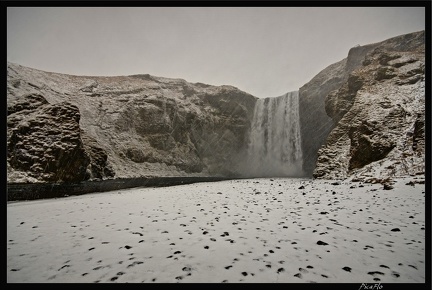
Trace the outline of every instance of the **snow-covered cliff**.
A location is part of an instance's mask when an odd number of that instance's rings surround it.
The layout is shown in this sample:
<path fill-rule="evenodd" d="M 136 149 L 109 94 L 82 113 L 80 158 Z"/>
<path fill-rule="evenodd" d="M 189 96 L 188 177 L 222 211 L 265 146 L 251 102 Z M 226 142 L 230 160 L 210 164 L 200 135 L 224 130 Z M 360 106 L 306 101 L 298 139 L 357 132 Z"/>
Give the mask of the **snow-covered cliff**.
<path fill-rule="evenodd" d="M 262 100 L 231 86 L 215 86 L 153 76 L 147 74 L 112 77 L 78 76 L 46 72 L 9 63 L 7 72 L 8 138 L 8 155 L 7 160 L 8 182 L 21 182 L 74 181 L 113 178 L 149 176 L 207 176 L 244 177 L 270 175 L 306 176 L 331 179 L 384 180 L 392 177 L 425 173 L 425 35 L 422 31 L 396 37 L 377 43 L 351 48 L 346 58 L 324 69 L 295 93 L 295 99 L 287 96 Z"/>
<path fill-rule="evenodd" d="M 313 175 L 318 178 L 341 179 L 349 178 L 355 180 L 382 181 L 394 177 L 419 174 L 424 174 L 425 167 L 425 58 L 424 31 L 395 37 L 377 44 L 364 58 L 361 66 L 353 70 L 340 88 L 329 93 L 325 100 L 325 108 L 328 115 L 334 121 L 335 126 L 327 138 L 325 145 L 321 147 L 317 153 L 318 158 Z"/>
<path fill-rule="evenodd" d="M 85 153 L 73 156 L 87 170 L 86 179 L 116 177 L 163 176 L 236 176 L 238 172 L 236 167 L 239 162 L 239 152 L 243 152 L 255 104 L 257 98 L 230 86 L 212 86 L 199 83 L 192 84 L 180 79 L 171 79 L 146 75 L 140 75 L 113 77 L 88 77 L 46 72 L 8 63 L 8 84 L 7 88 L 8 118 L 8 135 L 14 137 L 8 139 L 8 182 L 38 181 L 61 181 L 82 179 L 82 175 L 68 178 L 60 177 L 49 177 L 46 173 L 48 163 L 52 172 L 70 168 L 70 162 L 63 163 L 60 157 L 71 153 L 65 149 L 84 148 Z M 73 128 L 77 138 L 72 143 L 62 137 L 62 122 L 69 122 L 68 118 L 50 118 L 43 112 L 47 106 L 65 106 L 77 108 L 79 127 Z M 40 115 L 51 126 L 58 122 L 58 132 L 36 129 L 31 126 L 29 131 L 17 130 L 24 127 L 29 119 Z M 32 105 L 35 94 L 42 102 L 37 106 Z M 57 162 L 41 161 L 52 158 Z"/>

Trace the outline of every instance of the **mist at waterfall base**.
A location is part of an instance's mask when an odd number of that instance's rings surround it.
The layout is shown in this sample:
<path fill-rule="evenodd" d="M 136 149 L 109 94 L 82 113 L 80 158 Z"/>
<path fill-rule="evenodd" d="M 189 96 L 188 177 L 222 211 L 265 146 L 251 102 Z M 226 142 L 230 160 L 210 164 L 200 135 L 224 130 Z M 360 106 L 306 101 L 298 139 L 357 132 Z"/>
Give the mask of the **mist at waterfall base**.
<path fill-rule="evenodd" d="M 293 91 L 279 97 L 261 99 L 257 100 L 254 110 L 254 115 L 252 120 L 246 157 L 242 165 L 242 172 L 245 177 L 301 177 L 305 175 L 302 166 L 303 161 L 302 156 L 300 127 L 299 116 L 299 96 L 298 91 Z"/>

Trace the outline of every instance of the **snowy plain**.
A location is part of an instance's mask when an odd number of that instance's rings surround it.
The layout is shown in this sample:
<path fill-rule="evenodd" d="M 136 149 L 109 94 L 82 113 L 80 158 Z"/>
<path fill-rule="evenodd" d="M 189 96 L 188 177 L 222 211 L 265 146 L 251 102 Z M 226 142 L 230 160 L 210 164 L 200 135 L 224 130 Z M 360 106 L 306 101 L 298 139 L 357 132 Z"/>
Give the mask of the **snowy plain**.
<path fill-rule="evenodd" d="M 397 179 L 392 190 L 384 190 L 383 185 L 356 182 L 302 179 L 298 178 L 265 178 L 236 180 L 152 188 L 138 188 L 44 200 L 11 202 L 7 203 L 7 282 L 78 282 L 125 283 L 227 282 L 326 283 L 425 283 L 425 184 L 406 185 L 417 177 Z"/>

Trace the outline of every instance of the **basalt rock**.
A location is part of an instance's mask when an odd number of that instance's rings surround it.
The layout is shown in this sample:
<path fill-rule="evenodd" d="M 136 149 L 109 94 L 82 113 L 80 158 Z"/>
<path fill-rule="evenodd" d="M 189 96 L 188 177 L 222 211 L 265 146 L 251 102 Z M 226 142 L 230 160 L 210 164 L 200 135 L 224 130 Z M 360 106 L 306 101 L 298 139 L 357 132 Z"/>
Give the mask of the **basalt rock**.
<path fill-rule="evenodd" d="M 8 127 L 10 132 L 22 127 L 23 120 L 31 120 L 16 111 L 30 110 L 43 105 L 65 109 L 63 120 L 47 117 L 42 109 L 32 111 L 32 118 L 37 119 L 39 125 L 34 128 L 30 127 L 26 142 L 33 138 L 33 151 L 42 153 L 33 153 L 33 161 L 21 158 L 18 138 L 24 138 L 16 132 L 11 135 L 8 164 L 8 182 L 22 181 L 24 176 L 42 181 L 61 180 L 65 181 L 93 179 L 120 178 L 131 178 L 143 176 L 238 176 L 239 172 L 237 167 L 247 144 L 247 139 L 256 98 L 231 86 L 213 86 L 200 83 L 189 83 L 180 79 L 171 79 L 147 75 L 139 75 L 112 77 L 88 77 L 46 72 L 8 63 L 8 84 L 7 88 L 8 114 Z M 67 141 L 66 151 L 56 151 L 52 158 L 38 166 L 36 161 L 48 147 L 56 146 L 47 141 L 47 136 L 59 136 L 61 143 L 70 133 L 72 140 Z M 67 162 L 71 168 L 65 173 L 53 165 L 54 160 L 61 163 Z M 80 115 L 79 119 L 67 119 L 71 110 Z M 45 130 L 60 130 L 64 127 L 70 129 L 55 135 Z M 25 96 L 29 94 L 33 95 L 32 100 Z"/>
<path fill-rule="evenodd" d="M 327 138 L 325 145 L 319 149 L 317 161 L 313 176 L 318 178 L 367 180 L 373 178 L 383 179 L 387 178 L 424 173 L 425 161 L 424 133 L 425 89 L 425 58 L 424 31 L 400 36 L 380 43 L 372 50 L 368 52 L 361 66 L 351 72 L 345 82 L 339 89 L 328 94 L 325 100 L 325 108 L 328 115 L 332 118 L 336 125 Z"/>
<path fill-rule="evenodd" d="M 9 169 L 24 172 L 36 180 L 52 182 L 72 182 L 86 179 L 86 169 L 90 162 L 89 158 L 85 151 L 80 136 L 79 120 L 80 115 L 77 107 L 67 102 L 63 102 L 55 104 L 49 104 L 41 95 L 28 95 L 8 107 L 8 135 L 7 146 Z"/>
<path fill-rule="evenodd" d="M 346 83 L 346 90 L 355 90 L 360 84 L 360 80 L 356 76 L 351 74 L 355 69 L 362 66 L 365 55 L 380 44 L 368 44 L 370 45 L 358 46 L 351 48 L 346 58 L 329 66 L 320 72 L 307 83 L 299 89 L 299 99 L 300 121 L 302 140 L 303 162 L 303 169 L 308 176 L 311 176 L 315 168 L 318 156 L 317 152 L 320 147 L 325 144 L 328 135 L 333 129 L 340 118 L 351 106 L 353 99 L 353 95 L 348 93 L 342 98 L 335 99 L 333 94 Z M 331 109 L 338 106 L 337 112 Z M 337 101 L 336 106 L 332 104 Z"/>

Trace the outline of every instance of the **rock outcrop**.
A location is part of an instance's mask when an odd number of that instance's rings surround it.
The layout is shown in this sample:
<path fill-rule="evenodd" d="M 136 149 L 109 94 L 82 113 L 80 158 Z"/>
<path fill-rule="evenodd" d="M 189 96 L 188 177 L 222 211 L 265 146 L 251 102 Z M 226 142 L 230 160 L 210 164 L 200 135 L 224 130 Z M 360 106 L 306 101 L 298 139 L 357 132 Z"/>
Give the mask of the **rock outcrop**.
<path fill-rule="evenodd" d="M 80 181 L 86 179 L 86 169 L 90 162 L 89 158 L 85 151 L 80 136 L 80 129 L 79 124 L 80 114 L 77 107 L 67 102 L 63 102 L 55 104 L 50 104 L 40 95 L 27 95 L 16 102 L 8 105 L 7 157 L 10 166 L 16 170 L 16 174 L 26 173 L 31 177 L 42 181 L 53 182 L 62 181 L 67 182 Z"/>
<path fill-rule="evenodd" d="M 139 75 L 115 77 L 87 77 L 45 72 L 8 62 L 8 129 L 11 133 L 8 139 L 8 181 L 69 181 L 111 178 L 128 178 L 144 176 L 238 176 L 237 166 L 247 145 L 247 138 L 256 98 L 231 86 L 212 86 L 200 83 L 192 84 L 180 79 L 171 79 L 146 75 Z M 51 158 L 42 164 L 32 163 L 20 155 L 21 146 L 29 146 L 31 139 L 33 148 L 30 154 L 34 160 L 43 156 L 43 152 L 56 144 L 53 135 L 62 142 L 69 135 L 73 136 L 67 145 L 58 143 L 58 149 L 53 156 L 56 160 L 57 167 L 51 167 Z M 55 129 L 61 133 L 51 133 Z M 69 169 L 61 171 L 60 167 Z M 30 127 L 23 127 L 30 123 Z M 31 128 L 26 130 L 18 128 Z"/>
<path fill-rule="evenodd" d="M 318 155 L 318 149 L 325 144 L 327 137 L 338 121 L 327 114 L 326 109 L 326 96 L 332 91 L 339 89 L 348 79 L 351 72 L 362 65 L 365 55 L 380 44 L 368 44 L 370 45 L 358 46 L 350 49 L 347 58 L 328 66 L 314 77 L 306 84 L 300 88 L 299 93 L 300 98 L 299 100 L 300 120 L 302 140 L 303 162 L 303 169 L 307 176 L 311 177 L 315 168 Z"/>
<path fill-rule="evenodd" d="M 356 180 L 384 180 L 394 177 L 407 175 L 424 174 L 425 166 L 425 137 L 424 133 L 425 111 L 425 58 L 424 31 L 396 37 L 380 43 L 372 50 L 368 52 L 360 67 L 353 70 L 340 88 L 329 93 L 325 100 L 325 109 L 336 125 L 328 136 L 325 144 L 319 151 L 315 170 L 313 176 L 317 178 L 342 179 L 349 178 Z"/>

